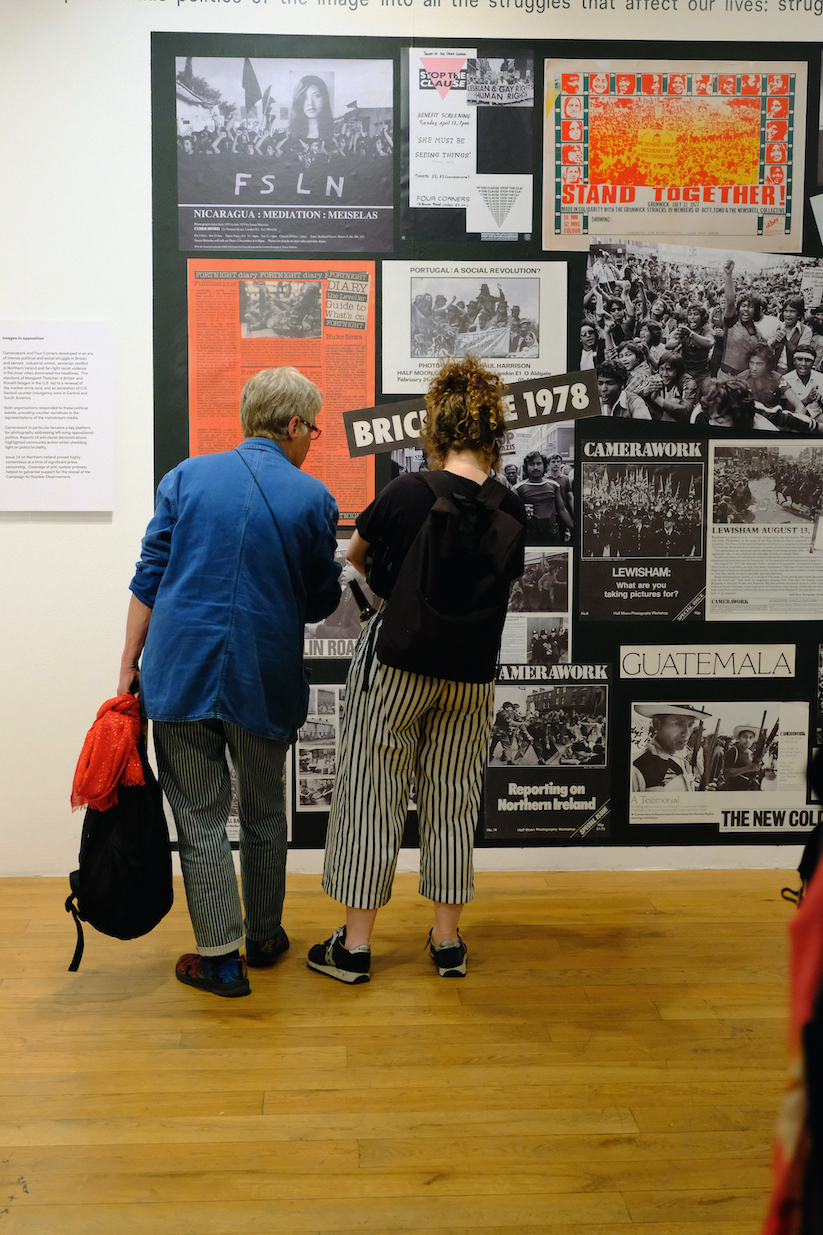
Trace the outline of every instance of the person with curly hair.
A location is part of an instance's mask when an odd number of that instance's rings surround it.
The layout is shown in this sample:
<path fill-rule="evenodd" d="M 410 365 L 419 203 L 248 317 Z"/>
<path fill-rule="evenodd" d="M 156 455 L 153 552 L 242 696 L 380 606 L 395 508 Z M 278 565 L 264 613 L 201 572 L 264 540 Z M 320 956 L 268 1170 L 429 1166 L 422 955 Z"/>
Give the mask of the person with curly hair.
<path fill-rule="evenodd" d="M 716 427 L 748 430 L 775 431 L 775 427 L 757 410 L 754 396 L 744 381 L 738 377 L 721 382 L 717 381 L 711 383 L 702 395 L 700 404 L 696 406 L 691 416 L 691 423 Z"/>
<path fill-rule="evenodd" d="M 523 574 L 526 513 L 520 498 L 492 476 L 506 430 L 503 383 L 471 354 L 444 364 L 427 393 L 422 439 L 431 478 L 408 472 L 393 479 L 357 520 L 346 556 L 385 604 L 366 624 L 354 652 L 348 675 L 335 787 L 329 816 L 323 886 L 328 895 L 346 906 L 346 923 L 308 953 L 308 967 L 351 985 L 369 981 L 370 940 L 378 909 L 388 902 L 406 819 L 412 774 L 416 787 L 421 852 L 420 894 L 434 902 L 434 922 L 430 935 L 431 958 L 442 977 L 466 973 L 466 948 L 457 929 L 462 907 L 474 897 L 472 850 L 480 809 L 483 771 L 492 727 L 495 669 L 511 581 Z M 457 559 L 451 595 L 444 604 L 453 633 L 420 658 L 420 672 L 382 662 L 381 628 L 404 562 L 436 502 L 444 497 L 461 510 L 460 526 L 483 520 L 493 507 L 510 521 L 512 551 L 501 569 L 492 555 L 473 549 Z M 465 609 L 466 597 L 482 587 L 485 599 L 480 626 Z M 468 630 L 477 652 L 469 669 L 464 649 Z M 434 663 L 453 668 L 432 675 Z M 409 614 L 409 623 L 425 620 L 422 614 Z M 462 660 L 459 675 L 452 670 Z"/>

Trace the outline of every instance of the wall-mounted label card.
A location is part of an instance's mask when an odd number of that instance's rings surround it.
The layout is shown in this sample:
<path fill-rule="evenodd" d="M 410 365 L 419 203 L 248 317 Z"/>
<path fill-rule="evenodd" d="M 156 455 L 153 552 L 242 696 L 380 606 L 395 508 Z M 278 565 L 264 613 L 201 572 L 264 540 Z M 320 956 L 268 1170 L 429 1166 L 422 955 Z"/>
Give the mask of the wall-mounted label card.
<path fill-rule="evenodd" d="M 620 650 L 620 678 L 633 680 L 686 679 L 735 679 L 744 681 L 754 679 L 793 678 L 795 674 L 795 659 L 796 649 L 794 644 L 693 644 L 673 645 L 669 643 L 663 645 L 622 646 Z"/>
<path fill-rule="evenodd" d="M 114 462 L 112 346 L 110 324 L 98 321 L 3 321 L 0 325 L 0 376 L 3 436 L 0 445 L 0 509 L 35 511 L 108 511 L 114 506 Z"/>

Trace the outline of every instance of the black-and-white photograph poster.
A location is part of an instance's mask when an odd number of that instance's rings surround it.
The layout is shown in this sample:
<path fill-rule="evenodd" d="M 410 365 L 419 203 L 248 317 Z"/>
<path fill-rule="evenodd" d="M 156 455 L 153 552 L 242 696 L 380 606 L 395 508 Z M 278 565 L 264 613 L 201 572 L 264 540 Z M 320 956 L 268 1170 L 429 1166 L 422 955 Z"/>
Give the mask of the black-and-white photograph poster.
<path fill-rule="evenodd" d="M 345 685 L 311 685 L 307 719 L 299 731 L 295 746 L 296 808 L 298 812 L 327 811 L 330 806 L 336 771 L 336 756 L 345 697 Z"/>
<path fill-rule="evenodd" d="M 707 617 L 711 620 L 809 620 L 818 618 L 823 610 L 823 533 L 820 528 L 820 515 L 823 508 L 823 447 L 794 441 L 770 441 L 766 444 L 748 442 L 711 443 L 707 591 Z"/>
<path fill-rule="evenodd" d="M 495 688 L 494 715 L 486 777 L 485 836 L 494 838 L 515 837 L 538 839 L 544 843 L 584 842 L 609 836 L 610 777 L 608 768 L 610 668 L 605 665 L 553 664 L 501 664 Z"/>
<path fill-rule="evenodd" d="M 265 251 L 312 253 L 318 251 L 390 251 L 393 243 L 393 169 L 394 165 L 393 66 L 390 60 L 211 57 L 176 57 L 179 248 L 188 251 Z"/>
<path fill-rule="evenodd" d="M 807 806 L 806 781 L 809 717 L 809 704 L 804 702 L 677 701 L 633 702 L 630 723 L 630 825 L 703 823 L 725 835 L 761 833 L 801 834 L 815 826 L 822 812 Z"/>
<path fill-rule="evenodd" d="M 823 264 L 817 258 L 690 247 L 641 241 L 593 240 L 589 252 L 579 347 L 572 361 L 583 370 L 596 369 L 603 414 L 616 417 L 805 435 L 817 434 L 823 427 Z"/>
<path fill-rule="evenodd" d="M 705 442 L 621 441 L 611 442 L 583 442 L 581 466 L 581 504 L 582 536 L 580 566 L 580 618 L 592 620 L 695 620 L 704 618 L 705 582 Z"/>
<path fill-rule="evenodd" d="M 558 305 L 566 303 L 567 263 L 513 263 L 383 262 L 383 387 L 388 393 L 422 394 L 440 367 L 442 355 L 461 356 L 469 352 L 479 355 L 508 383 L 564 372 L 566 365 L 566 337 L 565 314 L 557 313 Z"/>
<path fill-rule="evenodd" d="M 500 662 L 552 665 L 568 662 L 571 658 L 570 634 L 571 630 L 571 549 L 543 549 L 527 548 L 524 574 L 512 584 L 501 642 Z"/>

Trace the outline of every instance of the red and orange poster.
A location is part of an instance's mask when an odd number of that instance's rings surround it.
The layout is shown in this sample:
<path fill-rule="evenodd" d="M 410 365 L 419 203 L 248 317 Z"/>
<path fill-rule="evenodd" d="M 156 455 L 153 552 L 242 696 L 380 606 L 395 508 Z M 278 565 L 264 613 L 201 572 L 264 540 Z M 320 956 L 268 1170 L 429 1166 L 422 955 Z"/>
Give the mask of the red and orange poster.
<path fill-rule="evenodd" d="M 801 62 L 625 61 L 547 60 L 545 82 L 543 249 L 587 249 L 590 237 L 665 238 L 681 245 L 695 244 L 763 251 L 794 252 L 801 248 L 807 65 Z"/>
<path fill-rule="evenodd" d="M 370 459 L 350 459 L 342 412 L 374 404 L 374 263 L 365 261 L 250 261 L 193 259 L 188 262 L 189 382 L 189 452 L 191 456 L 231 449 L 240 442 L 239 399 L 244 383 L 259 370 L 280 365 L 292 365 L 322 389 L 325 401 L 317 420 L 323 435 L 314 443 L 303 468 L 326 484 L 338 501 L 341 523 L 351 523 L 374 497 L 374 465 Z"/>

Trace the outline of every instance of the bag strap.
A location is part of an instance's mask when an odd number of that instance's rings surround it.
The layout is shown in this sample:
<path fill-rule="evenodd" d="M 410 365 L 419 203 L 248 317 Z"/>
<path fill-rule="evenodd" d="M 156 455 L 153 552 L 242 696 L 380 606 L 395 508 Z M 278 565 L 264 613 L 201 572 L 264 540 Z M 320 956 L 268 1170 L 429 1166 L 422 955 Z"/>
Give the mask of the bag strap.
<path fill-rule="evenodd" d="M 502 503 L 508 491 L 505 485 L 490 475 L 479 488 L 478 493 L 472 496 L 490 511 L 497 510 Z M 452 497 L 452 487 L 450 482 L 443 483 L 443 479 L 455 474 L 440 469 L 433 472 L 426 471 L 415 473 L 419 478 L 424 481 L 437 497 Z"/>
<path fill-rule="evenodd" d="M 72 892 L 65 902 L 65 907 L 66 911 L 72 914 L 77 932 L 77 942 L 74 954 L 71 962 L 68 968 L 68 972 L 76 972 L 79 968 L 80 963 L 84 952 L 84 935 L 82 926 L 75 902 L 76 902 L 76 893 Z"/>
<path fill-rule="evenodd" d="M 296 601 L 300 593 L 296 585 L 295 575 L 280 527 L 268 500 L 252 468 L 239 449 L 235 447 L 235 452 L 245 465 L 259 491 L 270 514 L 279 538 L 290 577 L 293 593 Z"/>

